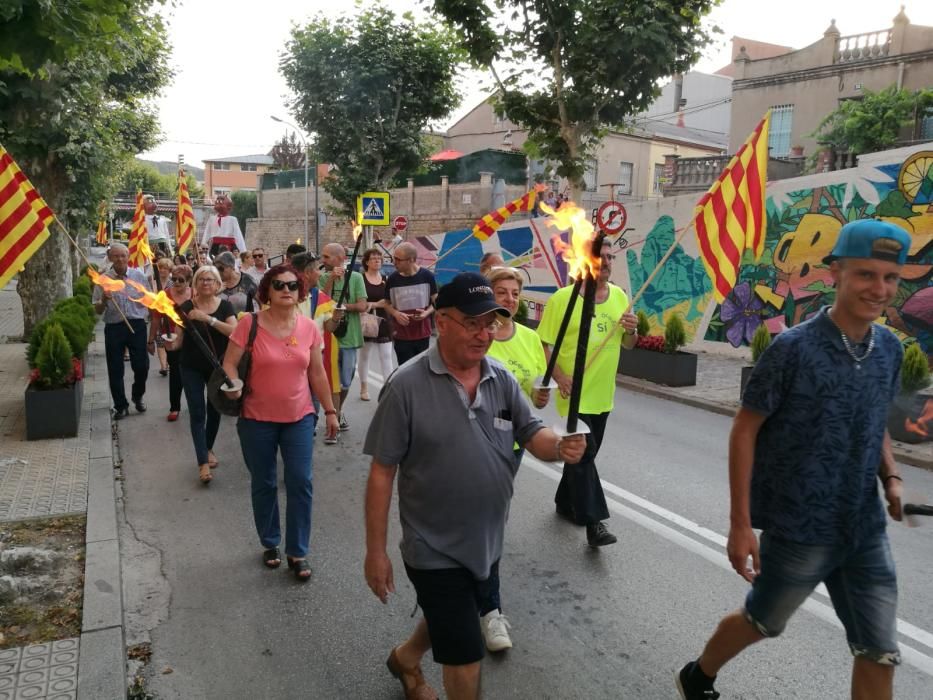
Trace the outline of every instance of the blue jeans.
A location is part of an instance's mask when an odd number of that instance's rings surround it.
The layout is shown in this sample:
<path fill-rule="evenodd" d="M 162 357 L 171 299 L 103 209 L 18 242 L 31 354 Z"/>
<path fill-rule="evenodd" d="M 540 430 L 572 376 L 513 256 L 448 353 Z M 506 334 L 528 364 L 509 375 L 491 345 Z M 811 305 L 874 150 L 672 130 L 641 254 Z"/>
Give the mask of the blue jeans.
<path fill-rule="evenodd" d="M 189 412 L 189 423 L 198 465 L 208 464 L 208 451 L 213 449 L 214 443 L 220 426 L 220 415 L 206 399 L 206 388 L 208 379 L 200 371 L 181 365 L 181 374 L 185 397 Z"/>
<path fill-rule="evenodd" d="M 745 617 L 762 635 L 770 637 L 780 635 L 792 615 L 821 582 L 825 583 L 837 615 L 845 630 L 852 654 L 887 666 L 900 663 L 896 634 L 897 585 L 894 564 L 886 534 L 882 532 L 850 545 L 830 546 L 806 545 L 790 541 L 762 532 L 760 554 L 761 570 L 746 598 Z"/>
<path fill-rule="evenodd" d="M 149 367 L 149 358 L 146 348 L 147 329 L 145 319 L 131 319 L 132 332 L 123 322 L 106 324 L 104 330 L 106 360 L 110 391 L 115 409 L 122 410 L 128 407 L 124 383 L 124 350 L 129 349 L 130 363 L 134 378 L 131 391 L 131 395 L 134 402 L 142 399 L 146 389 L 146 383 Z"/>
<path fill-rule="evenodd" d="M 339 366 L 339 375 L 342 390 L 349 390 L 356 372 L 358 348 L 341 348 L 339 350 L 338 362 Z"/>
<path fill-rule="evenodd" d="M 251 476 L 251 498 L 255 524 L 261 545 L 265 548 L 277 547 L 281 540 L 280 520 L 277 493 L 277 452 L 281 451 L 284 468 L 284 480 L 286 492 L 286 517 L 285 554 L 298 559 L 308 555 L 311 529 L 313 433 L 317 418 L 312 412 L 296 422 L 282 423 L 255 420 L 243 417 L 238 418 L 237 428 L 244 460 Z"/>

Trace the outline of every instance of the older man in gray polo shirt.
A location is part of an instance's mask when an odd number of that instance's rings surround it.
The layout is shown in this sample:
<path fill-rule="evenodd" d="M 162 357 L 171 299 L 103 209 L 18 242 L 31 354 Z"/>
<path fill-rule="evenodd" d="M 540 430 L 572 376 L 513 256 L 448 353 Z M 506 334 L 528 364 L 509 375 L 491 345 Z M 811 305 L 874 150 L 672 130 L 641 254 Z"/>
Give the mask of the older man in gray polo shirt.
<path fill-rule="evenodd" d="M 128 286 L 125 291 L 111 293 L 96 285 L 93 292 L 92 301 L 97 312 L 103 314 L 106 359 L 110 390 L 113 401 L 113 419 L 119 420 L 127 416 L 129 403 L 126 397 L 124 382 L 124 351 L 128 349 L 134 377 L 131 393 L 132 400 L 138 412 L 144 412 L 146 408 L 143 399 L 149 367 L 146 320 L 150 311 L 134 300 L 142 294 Z M 148 280 L 142 271 L 128 267 L 128 249 L 121 244 L 113 244 L 107 254 L 112 267 L 103 272 L 110 278 L 120 280 L 132 280 L 148 288 Z M 130 328 L 124 321 L 120 311 L 127 317 Z M 150 343 L 153 351 L 155 343 Z"/>
<path fill-rule="evenodd" d="M 478 598 L 485 596 L 483 585 L 501 557 L 504 531 L 519 461 L 512 447 L 517 442 L 541 460 L 577 462 L 586 448 L 582 435 L 561 439 L 533 415 L 514 376 L 497 361 L 485 358 L 498 324 L 497 317 L 509 313 L 496 303 L 487 279 L 475 273 L 462 273 L 441 289 L 436 299 L 438 344 L 400 367 L 385 388 L 366 438 L 364 452 L 373 457 L 366 495 L 367 550 L 365 568 L 367 584 L 384 603 L 394 588 L 392 566 L 386 551 L 388 515 L 395 473 L 399 473 L 399 506 L 403 535 L 401 550 L 407 573 L 414 586 L 424 616 L 409 639 L 391 651 L 387 664 L 391 673 L 401 681 L 407 699 L 427 700 L 438 695 L 425 681 L 419 663 L 430 648 L 435 661 L 443 665 L 444 686 L 450 699 L 479 697 L 480 662 L 485 650 L 479 622 Z"/>

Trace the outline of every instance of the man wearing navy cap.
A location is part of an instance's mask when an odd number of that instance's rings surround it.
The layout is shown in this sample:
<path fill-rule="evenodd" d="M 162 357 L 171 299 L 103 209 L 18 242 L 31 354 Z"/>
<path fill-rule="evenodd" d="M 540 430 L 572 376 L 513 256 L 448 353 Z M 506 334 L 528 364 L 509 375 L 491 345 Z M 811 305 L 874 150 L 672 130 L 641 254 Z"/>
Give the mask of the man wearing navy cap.
<path fill-rule="evenodd" d="M 461 273 L 440 290 L 436 299 L 438 344 L 399 367 L 385 387 L 366 437 L 364 453 L 373 456 L 366 494 L 367 551 L 364 571 L 371 590 L 383 603 L 394 589 L 392 565 L 386 551 L 388 516 L 395 473 L 399 474 L 399 509 L 402 528 L 401 554 L 424 615 L 410 638 L 392 650 L 387 663 L 390 672 L 401 681 L 406 699 L 429 700 L 438 697 L 425 681 L 419 663 L 430 648 L 436 662 L 442 664 L 444 685 L 449 698 L 479 698 L 480 663 L 485 651 L 478 606 L 488 595 L 486 588 L 497 570 L 518 462 L 513 447 L 517 442 L 541 460 L 576 462 L 582 457 L 586 444 L 582 435 L 560 438 L 533 415 L 514 376 L 505 367 L 486 358 L 500 317 L 509 312 L 497 304 L 486 277 L 473 273 Z"/>
<path fill-rule="evenodd" d="M 897 583 L 878 486 L 880 480 L 891 518 L 900 521 L 902 485 L 885 426 L 889 405 L 898 392 L 903 348 L 894 334 L 876 323 L 894 297 L 911 242 L 904 229 L 878 220 L 861 220 L 843 226 L 830 256 L 824 259 L 835 282 L 836 301 L 806 321 L 778 335 L 755 366 L 731 432 L 729 458 L 731 502 L 728 556 L 735 571 L 752 584 L 742 609 L 724 617 L 698 659 L 685 665 L 675 676 L 683 700 L 716 700 L 713 682 L 721 667 L 752 643 L 781 634 L 792 615 L 820 583 L 825 583 L 853 654 L 852 699 L 885 700 L 892 698 L 894 667 L 901 661 L 896 638 Z M 761 530 L 760 546 L 753 528 Z"/>

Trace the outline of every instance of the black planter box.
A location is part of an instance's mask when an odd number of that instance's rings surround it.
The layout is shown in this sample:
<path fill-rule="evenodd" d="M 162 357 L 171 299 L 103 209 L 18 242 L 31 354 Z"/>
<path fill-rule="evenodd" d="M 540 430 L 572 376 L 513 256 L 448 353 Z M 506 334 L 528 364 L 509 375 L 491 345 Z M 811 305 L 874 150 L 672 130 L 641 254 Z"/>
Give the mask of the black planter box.
<path fill-rule="evenodd" d="M 624 375 L 644 379 L 659 384 L 676 387 L 696 385 L 697 355 L 679 351 L 672 354 L 635 348 L 631 350 L 623 350 L 620 357 L 619 372 Z"/>
<path fill-rule="evenodd" d="M 27 440 L 68 437 L 77 436 L 83 398 L 83 381 L 78 381 L 72 386 L 58 389 L 40 390 L 28 386 L 25 392 L 26 434 Z"/>
<path fill-rule="evenodd" d="M 741 400 L 744 395 L 744 391 L 751 376 L 754 366 L 744 366 L 741 368 L 740 391 L 739 399 Z"/>

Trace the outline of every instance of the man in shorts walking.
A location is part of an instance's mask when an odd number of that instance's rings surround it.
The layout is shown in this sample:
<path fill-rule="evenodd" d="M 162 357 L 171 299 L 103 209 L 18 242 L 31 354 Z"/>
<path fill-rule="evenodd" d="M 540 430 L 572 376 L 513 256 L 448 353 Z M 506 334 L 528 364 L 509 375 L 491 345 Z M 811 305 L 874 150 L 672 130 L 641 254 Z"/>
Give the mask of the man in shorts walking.
<path fill-rule="evenodd" d="M 735 571 L 753 584 L 742 609 L 724 617 L 698 659 L 685 665 L 675 676 L 683 700 L 714 700 L 720 697 L 712 685 L 721 667 L 751 644 L 782 633 L 789 619 L 820 583 L 825 583 L 853 654 L 852 697 L 857 700 L 888 700 L 892 697 L 894 667 L 901 662 L 896 639 L 897 580 L 885 528 L 885 512 L 877 491 L 880 480 L 891 517 L 900 521 L 902 485 L 885 426 L 889 405 L 899 390 L 899 374 L 903 353 L 899 340 L 884 327 L 874 324 L 894 298 L 911 241 L 904 229 L 882 221 L 860 220 L 843 226 L 831 255 L 824 259 L 836 284 L 835 302 L 804 322 L 780 334 L 757 362 L 731 431 L 729 457 L 731 502 L 728 556 Z M 753 528 L 762 530 L 760 547 Z"/>
<path fill-rule="evenodd" d="M 430 700 L 438 697 L 424 680 L 419 662 L 430 648 L 436 662 L 443 665 L 444 686 L 449 700 L 472 700 L 479 697 L 481 660 L 485 653 L 478 604 L 487 598 L 489 577 L 497 570 L 518 462 L 513 446 L 517 442 L 541 460 L 575 462 L 583 456 L 586 441 L 579 435 L 561 439 L 534 416 L 514 376 L 500 363 L 485 358 L 498 325 L 497 317 L 509 313 L 496 303 L 487 279 L 475 273 L 461 273 L 441 289 L 436 299 L 438 343 L 397 370 L 384 389 L 364 444 L 364 452 L 373 457 L 366 495 L 367 554 L 364 568 L 368 585 L 383 603 L 394 589 L 392 565 L 386 551 L 388 516 L 395 474 L 399 474 L 399 508 L 403 534 L 401 554 L 424 615 L 410 638 L 392 650 L 387 663 L 391 673 L 402 682 L 406 700 Z"/>

